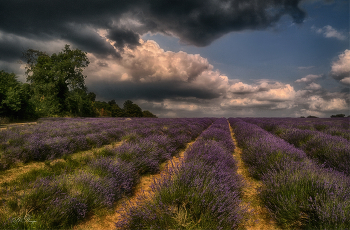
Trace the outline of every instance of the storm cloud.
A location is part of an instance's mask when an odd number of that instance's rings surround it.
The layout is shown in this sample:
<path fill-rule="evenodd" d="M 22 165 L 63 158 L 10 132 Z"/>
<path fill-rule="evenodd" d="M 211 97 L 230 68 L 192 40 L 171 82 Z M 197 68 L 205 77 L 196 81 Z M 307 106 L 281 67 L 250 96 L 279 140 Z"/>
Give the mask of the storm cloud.
<path fill-rule="evenodd" d="M 260 30 L 272 26 L 284 15 L 290 15 L 294 23 L 302 23 L 306 14 L 299 6 L 300 0 L 214 0 L 134 0 L 124 1 L 102 0 L 98 1 L 92 0 L 77 1 L 59 0 L 42 1 L 38 0 L 30 1 L 0 1 L 0 35 L 13 35 L 46 42 L 58 39 L 64 40 L 88 52 L 107 55 L 120 56 L 119 51 L 123 51 L 124 45 L 133 48 L 138 45 L 139 36 L 148 32 L 155 33 L 159 32 L 168 35 L 178 37 L 181 42 L 197 46 L 206 46 L 222 36 L 232 31 L 251 30 Z M 0 49 L 8 54 L 6 58 L 13 58 L 19 54 L 17 49 L 5 49 L 5 42 L 2 38 L 0 42 Z M 98 30 L 107 30 L 106 37 L 111 40 L 111 44 L 99 36 Z"/>
<path fill-rule="evenodd" d="M 21 56 L 23 51 L 30 48 L 44 51 L 48 53 L 59 52 L 67 43 L 86 52 L 90 61 L 90 66 L 83 71 L 88 76 L 86 83 L 89 90 L 97 94 L 97 100 L 116 100 L 120 103 L 128 99 L 133 100 L 145 110 L 149 110 L 161 117 L 188 116 L 244 116 L 271 115 L 270 110 L 279 111 L 276 116 L 304 115 L 300 111 L 311 114 L 336 111 L 343 111 L 349 108 L 349 100 L 346 91 L 333 94 L 323 89 L 321 85 L 313 81 L 320 81 L 323 75 L 317 75 L 307 72 L 306 76 L 295 81 L 302 84 L 303 89 L 297 91 L 293 85 L 276 80 L 263 80 L 252 82 L 245 80 L 250 78 L 249 74 L 242 79 L 227 76 L 210 64 L 208 59 L 198 54 L 190 54 L 182 51 L 176 52 L 163 50 L 155 41 L 141 39 L 144 34 L 159 34 L 178 38 L 181 44 L 203 47 L 209 45 L 221 37 L 232 32 L 259 30 L 278 27 L 278 23 L 282 17 L 287 15 L 293 24 L 303 24 L 307 13 L 301 8 L 302 2 L 315 2 L 320 0 L 139 0 L 78 0 L 74 1 L 62 0 L 32 0 L 30 1 L 0 1 L 0 68 L 10 72 L 14 64 Z M 349 85 L 348 49 L 332 64 L 331 76 L 344 85 Z M 332 38 L 337 34 L 333 27 L 324 27 L 319 31 Z M 315 67 L 313 63 L 305 63 L 305 67 L 298 68 L 307 71 Z M 24 73 L 24 65 L 20 65 L 22 69 Z M 333 1 L 323 0 L 328 3 Z"/>

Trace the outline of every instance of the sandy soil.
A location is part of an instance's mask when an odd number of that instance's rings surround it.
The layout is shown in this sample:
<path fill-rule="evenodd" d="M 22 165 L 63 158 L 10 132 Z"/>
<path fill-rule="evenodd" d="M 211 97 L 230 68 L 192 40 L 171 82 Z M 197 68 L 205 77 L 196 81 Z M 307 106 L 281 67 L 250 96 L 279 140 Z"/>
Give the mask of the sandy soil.
<path fill-rule="evenodd" d="M 23 123 L 16 123 L 4 124 L 0 125 L 0 130 L 6 129 L 12 127 L 20 126 L 31 125 L 37 124 L 37 122 L 25 122 Z"/>
<path fill-rule="evenodd" d="M 233 156 L 238 163 L 238 168 L 237 172 L 244 178 L 246 184 L 243 190 L 243 198 L 242 196 L 244 206 L 248 206 L 251 213 L 247 218 L 247 219 L 243 225 L 243 229 L 254 230 L 260 230 L 264 229 L 265 230 L 280 229 L 275 222 L 270 216 L 267 209 L 261 204 L 261 201 L 258 195 L 258 190 L 262 185 L 261 181 L 257 181 L 250 176 L 246 166 L 244 164 L 241 157 L 243 151 L 238 147 L 237 142 L 235 138 L 235 134 L 233 132 L 232 127 L 230 127 L 231 135 L 233 139 L 234 143 L 236 147 Z"/>

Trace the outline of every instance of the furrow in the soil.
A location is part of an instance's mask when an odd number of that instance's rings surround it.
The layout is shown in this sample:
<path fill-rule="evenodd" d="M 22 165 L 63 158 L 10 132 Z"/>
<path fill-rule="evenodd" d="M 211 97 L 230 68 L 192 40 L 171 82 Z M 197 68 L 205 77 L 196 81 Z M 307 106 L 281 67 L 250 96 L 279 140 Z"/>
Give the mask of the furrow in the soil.
<path fill-rule="evenodd" d="M 237 162 L 238 168 L 237 173 L 241 175 L 244 178 L 245 184 L 242 195 L 243 205 L 248 206 L 250 212 L 244 224 L 244 229 L 253 230 L 260 229 L 264 229 L 268 230 L 273 229 L 278 229 L 274 221 L 270 216 L 267 209 L 262 205 L 258 193 L 259 188 L 263 185 L 261 182 L 254 179 L 250 176 L 248 171 L 241 157 L 242 153 L 242 149 L 238 147 L 236 139 L 231 126 L 230 125 L 230 130 L 233 141 L 235 145 L 235 150 L 233 156 Z"/>

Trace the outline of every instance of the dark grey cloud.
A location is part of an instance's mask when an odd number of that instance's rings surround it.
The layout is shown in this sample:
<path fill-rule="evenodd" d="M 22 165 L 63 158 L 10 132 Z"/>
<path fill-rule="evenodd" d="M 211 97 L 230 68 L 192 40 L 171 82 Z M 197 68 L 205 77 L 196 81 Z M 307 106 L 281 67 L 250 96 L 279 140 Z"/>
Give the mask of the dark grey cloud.
<path fill-rule="evenodd" d="M 23 43 L 15 36 L 10 36 L 12 35 L 7 36 L 3 35 L 1 37 L 1 31 L 0 34 L 0 61 L 7 61 L 12 62 L 10 61 L 15 61 L 21 57 L 23 49 L 23 47 L 21 47 L 21 43 Z"/>
<path fill-rule="evenodd" d="M 125 46 L 128 46 L 129 48 L 134 49 L 135 47 L 140 45 L 139 41 L 140 37 L 138 34 L 136 34 L 132 31 L 126 28 L 114 28 L 110 30 L 107 36 L 107 38 L 113 41 L 115 41 L 113 45 L 120 51 L 123 52 Z"/>
<path fill-rule="evenodd" d="M 72 42 L 81 49 L 87 52 L 93 53 L 97 56 L 101 56 L 102 57 L 107 55 L 111 55 L 116 58 L 121 58 L 121 55 L 108 43 L 106 41 L 103 37 L 96 33 L 96 31 L 88 27 L 84 26 L 76 26 L 72 25 L 64 30 L 62 30 L 62 34 L 60 36 L 61 39 L 64 39 Z"/>
<path fill-rule="evenodd" d="M 339 91 L 342 93 L 345 93 L 349 96 L 347 97 L 350 101 L 350 96 L 349 98 L 350 92 L 350 88 L 343 88 Z"/>
<path fill-rule="evenodd" d="M 217 98 L 221 95 L 212 91 L 194 86 L 184 82 L 175 81 L 138 83 L 139 82 L 103 82 L 99 81 L 97 82 L 91 82 L 91 84 L 87 84 L 89 91 L 99 92 L 99 96 L 107 100 L 117 99 L 122 100 L 128 100 L 126 99 L 136 100 L 141 99 L 153 101 L 162 101 L 165 99 L 188 98 L 196 98 L 196 101 L 203 99 L 212 99 Z"/>
<path fill-rule="evenodd" d="M 74 1 L 66 0 L 56 0 L 44 1 L 40 0 L 22 1 L 17 1 L 0 1 L 0 33 L 12 34 L 32 39 L 47 41 L 58 39 L 63 39 L 88 52 L 93 52 L 99 54 L 112 55 L 119 57 L 113 46 L 97 35 L 97 29 L 104 29 L 108 31 L 107 37 L 111 39 L 117 49 L 122 50 L 126 44 L 132 48 L 138 45 L 138 39 L 141 34 L 148 32 L 159 32 L 179 37 L 182 42 L 198 46 L 207 46 L 216 39 L 232 31 L 238 31 L 248 29 L 264 29 L 273 25 L 284 15 L 290 15 L 294 23 L 302 23 L 305 17 L 305 13 L 299 6 L 300 0 L 166 0 L 123 0 L 119 1 L 111 0 L 78 0 Z M 123 29 L 122 20 L 136 20 L 139 24 Z"/>
<path fill-rule="evenodd" d="M 108 67 L 109 66 L 108 63 L 103 62 L 99 61 L 97 63 L 98 66 L 103 67 Z"/>
<path fill-rule="evenodd" d="M 307 14 L 298 6 L 301 0 L 230 0 L 194 0 L 190 1 L 184 0 L 171 0 L 169 1 L 155 0 L 143 3 L 142 13 L 138 15 L 139 20 L 148 26 L 148 28 L 154 28 L 153 32 L 164 31 L 179 37 L 183 42 L 199 46 L 205 46 L 227 33 L 234 31 L 239 31 L 247 29 L 258 30 L 273 26 L 282 16 L 286 14 L 290 15 L 295 23 L 302 23 Z"/>

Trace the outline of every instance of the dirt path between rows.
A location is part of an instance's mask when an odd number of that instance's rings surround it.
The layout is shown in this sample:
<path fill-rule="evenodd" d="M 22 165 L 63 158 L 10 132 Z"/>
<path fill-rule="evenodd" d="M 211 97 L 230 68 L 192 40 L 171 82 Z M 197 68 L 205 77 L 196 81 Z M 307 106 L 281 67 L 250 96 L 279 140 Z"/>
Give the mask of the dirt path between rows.
<path fill-rule="evenodd" d="M 246 221 L 243 225 L 244 229 L 253 230 L 258 230 L 267 229 L 265 230 L 279 229 L 274 220 L 270 216 L 267 209 L 261 204 L 261 201 L 258 195 L 258 190 L 262 185 L 261 181 L 258 181 L 249 176 L 249 173 L 241 157 L 243 151 L 238 147 L 232 127 L 230 125 L 230 130 L 233 141 L 235 145 L 235 150 L 233 156 L 238 164 L 238 168 L 237 173 L 243 177 L 245 181 L 245 186 L 243 189 L 243 195 L 242 199 L 243 201 L 243 205 L 248 206 L 251 213 Z"/>
<path fill-rule="evenodd" d="M 6 182 L 10 182 L 15 180 L 22 175 L 23 175 L 35 169 L 40 169 L 46 167 L 44 162 L 30 162 L 28 163 L 19 163 L 15 166 L 5 171 L 0 172 L 0 185 Z M 115 148 L 121 145 L 123 141 L 118 141 L 120 142 L 115 142 L 111 144 L 105 145 L 101 147 L 75 153 L 71 154 L 72 159 L 77 159 L 82 158 L 89 155 L 93 156 L 93 152 L 95 151 L 99 151 L 104 148 L 109 149 Z M 51 165 L 57 163 L 55 162 L 64 161 L 62 158 L 58 158 L 51 161 L 50 162 Z"/>
<path fill-rule="evenodd" d="M 0 125 L 0 130 L 2 130 L 13 127 L 21 126 L 30 125 L 34 125 L 38 123 L 36 122 L 25 122 L 21 123 L 16 123 L 4 124 Z"/>

